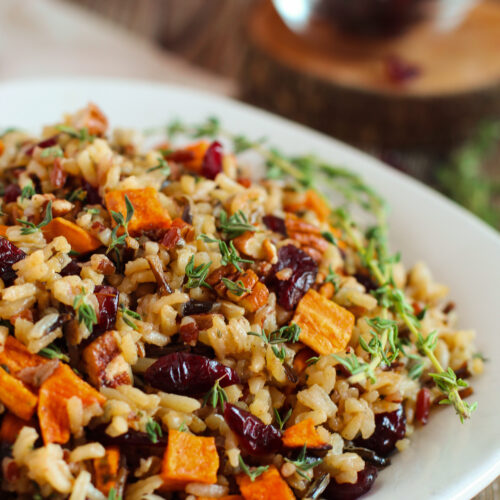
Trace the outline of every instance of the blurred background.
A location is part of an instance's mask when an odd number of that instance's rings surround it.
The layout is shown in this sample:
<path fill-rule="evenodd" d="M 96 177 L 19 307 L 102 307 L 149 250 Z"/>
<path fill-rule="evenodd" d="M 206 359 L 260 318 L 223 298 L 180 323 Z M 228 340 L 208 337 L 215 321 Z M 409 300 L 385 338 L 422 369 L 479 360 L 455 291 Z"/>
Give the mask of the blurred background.
<path fill-rule="evenodd" d="M 76 75 L 98 75 L 151 79 L 191 86 L 237 98 L 305 124 L 365 150 L 443 192 L 495 227 L 500 229 L 500 0 L 0 0 L 0 78 Z"/>

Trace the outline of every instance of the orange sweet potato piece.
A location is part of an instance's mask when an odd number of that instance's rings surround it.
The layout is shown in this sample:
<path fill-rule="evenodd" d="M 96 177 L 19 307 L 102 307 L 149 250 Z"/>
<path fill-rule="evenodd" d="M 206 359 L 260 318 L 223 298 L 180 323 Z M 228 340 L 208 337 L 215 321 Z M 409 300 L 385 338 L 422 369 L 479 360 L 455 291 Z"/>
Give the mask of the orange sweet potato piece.
<path fill-rule="evenodd" d="M 171 220 L 167 212 L 162 206 L 158 199 L 158 193 L 153 187 L 148 187 L 143 189 L 118 190 L 110 191 L 105 195 L 105 200 L 106 206 L 109 212 L 113 211 L 120 212 L 125 218 L 126 212 L 125 194 L 128 197 L 134 208 L 134 214 L 128 226 L 130 236 L 139 236 L 142 232 L 152 230 L 165 229 L 169 228 L 171 224 Z"/>
<path fill-rule="evenodd" d="M 95 487 L 99 490 L 107 497 L 112 487 L 115 487 L 117 482 L 120 463 L 120 453 L 119 448 L 115 446 L 111 446 L 106 448 L 104 457 L 96 458 L 93 461 L 95 476 Z"/>
<path fill-rule="evenodd" d="M 308 449 L 325 449 L 330 448 L 330 445 L 323 440 L 320 436 L 314 425 L 314 422 L 312 418 L 308 418 L 286 429 L 283 434 L 283 446 L 290 448 L 302 448 L 305 444 Z"/>
<path fill-rule="evenodd" d="M 128 369 L 128 365 L 123 358 L 121 351 L 114 337 L 112 332 L 106 332 L 90 343 L 83 351 L 82 358 L 91 383 L 97 387 L 105 386 L 112 387 L 131 383 L 130 375 Z"/>
<path fill-rule="evenodd" d="M 296 374 L 299 375 L 305 371 L 308 366 L 307 361 L 311 358 L 316 356 L 316 353 L 311 349 L 307 347 L 303 347 L 299 352 L 297 352 L 293 360 L 293 367 Z"/>
<path fill-rule="evenodd" d="M 37 403 L 37 397 L 24 383 L 8 373 L 2 366 L 0 369 L 0 401 L 13 413 L 23 420 L 29 420 L 33 415 L 35 411 Z"/>
<path fill-rule="evenodd" d="M 218 499 L 216 500 L 243 500 L 243 497 L 240 495 L 225 495 L 227 496 L 218 497 Z M 199 496 L 201 497 L 197 497 L 196 496 L 197 500 L 214 500 L 214 497 L 209 497 Z"/>
<path fill-rule="evenodd" d="M 5 145 L 3 141 L 1 139 L 0 142 L 0 155 L 2 155 L 5 149 Z"/>
<path fill-rule="evenodd" d="M 219 458 L 213 437 L 201 437 L 193 435 L 187 432 L 183 432 L 175 430 L 170 430 L 168 436 L 168 445 L 163 459 L 162 468 L 162 476 L 168 486 L 174 487 L 183 483 L 195 482 L 207 484 L 213 484 L 217 482 L 217 472 L 219 465 Z"/>
<path fill-rule="evenodd" d="M 344 351 L 351 337 L 355 320 L 354 316 L 351 312 L 336 304 L 314 290 L 310 289 L 299 302 L 293 320 L 301 327 L 300 341 L 308 346 L 321 355 L 327 355 Z"/>
<path fill-rule="evenodd" d="M 107 118 L 97 105 L 93 103 L 89 103 L 86 107 L 78 111 L 72 118 L 73 124 L 77 129 L 86 128 L 88 129 L 89 134 L 103 136 L 108 128 L 108 122 Z"/>
<path fill-rule="evenodd" d="M 264 473 L 259 476 L 252 482 L 251 478 L 246 474 L 238 474 L 237 481 L 244 500 L 295 500 L 295 497 L 291 489 L 279 473 L 276 467 L 272 465 Z"/>
<path fill-rule="evenodd" d="M 67 411 L 67 401 L 73 396 L 77 396 L 82 402 L 83 409 L 97 405 L 103 406 L 106 398 L 79 377 L 73 371 L 68 365 L 61 363 L 51 376 L 44 381 L 40 388 L 39 395 L 38 416 L 43 439 L 45 444 L 54 442 L 62 444 L 68 442 L 70 435 L 69 419 Z"/>
<path fill-rule="evenodd" d="M 0 352 L 0 365 L 6 367 L 11 375 L 16 376 L 23 368 L 34 367 L 49 361 L 45 358 L 36 354 L 29 352 L 25 345 L 18 340 L 13 336 L 9 335 L 6 340 L 3 351 Z"/>
<path fill-rule="evenodd" d="M 4 225 L 0 225 L 0 236 L 2 237 L 6 237 L 6 233 L 7 233 L 8 226 Z"/>
<path fill-rule="evenodd" d="M 61 217 L 56 217 L 48 224 L 41 229 L 47 241 L 51 241 L 58 236 L 64 236 L 74 251 L 81 253 L 88 253 L 102 246 L 101 242 L 82 228 L 76 224 Z"/>
<path fill-rule="evenodd" d="M 186 168 L 200 174 L 204 156 L 210 144 L 207 140 L 202 140 L 185 147 L 185 148 L 174 151 L 166 155 L 166 159 L 179 163 L 182 163 Z"/>
<path fill-rule="evenodd" d="M 35 425 L 33 419 L 29 420 L 24 420 L 12 413 L 8 411 L 3 418 L 0 427 L 0 442 L 9 443 L 11 444 L 14 443 L 20 430 L 25 426 L 34 427 Z"/>

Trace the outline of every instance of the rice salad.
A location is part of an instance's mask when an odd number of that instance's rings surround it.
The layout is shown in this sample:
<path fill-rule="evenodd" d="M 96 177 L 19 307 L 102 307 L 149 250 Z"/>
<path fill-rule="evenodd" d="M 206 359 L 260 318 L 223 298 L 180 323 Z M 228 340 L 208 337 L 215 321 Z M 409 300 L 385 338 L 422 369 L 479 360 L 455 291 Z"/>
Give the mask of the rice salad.
<path fill-rule="evenodd" d="M 409 270 L 387 247 L 386 203 L 356 175 L 311 156 L 289 157 L 265 144 L 224 130 L 214 117 L 194 127 L 177 120 L 145 137 L 136 131 L 118 129 L 108 135 L 108 119 L 96 105 L 91 104 L 53 125 L 45 126 L 39 139 L 13 128 L 0 135 L 0 434 L 2 498 L 94 500 L 216 499 L 231 500 L 355 499 L 369 491 L 381 469 L 390 465 L 390 456 L 409 447 L 413 432 L 428 422 L 436 405 L 451 405 L 462 421 L 470 417 L 476 404 L 464 400 L 473 393 L 465 379 L 483 372 L 483 359 L 474 346 L 475 331 L 459 329 L 454 304 L 447 299 L 448 288 L 437 282 L 422 261 Z M 315 187 L 328 185 L 332 188 L 324 195 Z"/>

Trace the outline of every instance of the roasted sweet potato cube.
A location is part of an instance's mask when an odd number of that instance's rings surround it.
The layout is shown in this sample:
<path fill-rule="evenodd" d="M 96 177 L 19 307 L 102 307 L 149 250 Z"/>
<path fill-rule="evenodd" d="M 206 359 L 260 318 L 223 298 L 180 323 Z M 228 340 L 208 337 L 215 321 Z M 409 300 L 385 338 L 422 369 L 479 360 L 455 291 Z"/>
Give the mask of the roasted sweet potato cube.
<path fill-rule="evenodd" d="M 60 363 L 58 367 L 51 376 L 44 381 L 40 388 L 39 395 L 38 416 L 43 439 L 45 444 L 52 443 L 57 443 L 64 444 L 69 440 L 70 434 L 70 427 L 67 409 L 67 401 L 73 396 L 78 397 L 81 401 L 84 410 L 92 408 L 96 414 L 100 413 L 97 408 L 104 405 L 106 398 L 84 381 L 67 365 Z"/>
<path fill-rule="evenodd" d="M 305 444 L 308 449 L 318 449 L 322 450 L 330 448 L 330 445 L 321 438 L 314 425 L 314 422 L 312 418 L 308 418 L 286 429 L 283 434 L 283 446 L 290 448 L 302 448 Z"/>
<path fill-rule="evenodd" d="M 99 490 L 107 497 L 111 489 L 116 486 L 120 462 L 120 453 L 119 448 L 115 446 L 111 446 L 106 448 L 104 456 L 93 460 L 95 476 L 95 487 Z"/>
<path fill-rule="evenodd" d="M 295 500 L 295 496 L 289 486 L 281 476 L 276 467 L 273 465 L 253 481 L 247 474 L 241 474 L 237 476 L 237 481 L 242 495 L 245 500 Z"/>
<path fill-rule="evenodd" d="M 4 415 L 0 427 L 0 442 L 6 443 L 13 444 L 17 438 L 17 436 L 22 428 L 26 426 L 35 427 L 35 423 L 33 419 L 28 420 L 24 420 L 20 418 L 16 415 L 10 412 L 9 412 Z"/>
<path fill-rule="evenodd" d="M 131 236 L 138 236 L 144 232 L 153 230 L 166 229 L 170 227 L 171 221 L 170 217 L 159 201 L 157 192 L 153 187 L 149 187 L 142 189 L 119 190 L 109 191 L 105 196 L 105 201 L 107 209 L 111 214 L 111 211 L 119 212 L 126 218 L 126 209 L 125 196 L 127 196 L 134 208 L 134 214 L 128 226 L 128 231 Z"/>
<path fill-rule="evenodd" d="M 30 367 L 34 367 L 47 362 L 46 358 L 30 352 L 23 343 L 18 340 L 13 336 L 9 335 L 6 340 L 3 351 L 0 352 L 0 365 L 7 368 L 8 372 L 15 377 L 22 369 Z"/>
<path fill-rule="evenodd" d="M 0 225 L 0 236 L 2 237 L 6 237 L 6 233 L 7 233 L 8 226 L 4 225 Z"/>
<path fill-rule="evenodd" d="M 112 387 L 131 383 L 131 376 L 129 367 L 122 355 L 119 347 L 111 331 L 101 335 L 87 346 L 83 351 L 82 356 L 86 370 L 89 376 L 90 381 L 94 386 L 99 387 L 103 386 Z"/>
<path fill-rule="evenodd" d="M 23 420 L 29 420 L 33 415 L 35 411 L 37 403 L 37 397 L 24 383 L 8 373 L 2 366 L 0 369 L 0 402 L 4 404 L 9 410 Z"/>
<path fill-rule="evenodd" d="M 225 495 L 227 496 L 218 497 L 218 499 L 216 500 L 243 500 L 243 497 L 239 495 Z M 210 497 L 201 496 L 197 497 L 197 500 L 214 500 L 213 497 Z"/>
<path fill-rule="evenodd" d="M 185 168 L 194 172 L 200 173 L 202 168 L 203 160 L 210 143 L 206 140 L 202 140 L 185 147 L 185 148 L 174 151 L 166 156 L 167 159 L 175 162 L 183 164 Z"/>
<path fill-rule="evenodd" d="M 74 251 L 81 253 L 88 253 L 102 246 L 102 243 L 96 238 L 76 224 L 61 217 L 58 217 L 53 219 L 50 223 L 43 227 L 42 231 L 47 241 L 51 241 L 58 236 L 64 236 Z"/>
<path fill-rule="evenodd" d="M 316 352 L 322 355 L 328 355 L 344 351 L 347 346 L 352 334 L 355 320 L 354 315 L 349 311 L 324 297 L 314 290 L 310 289 L 299 302 L 293 320 L 301 327 L 300 341 L 308 346 Z"/>
<path fill-rule="evenodd" d="M 201 437 L 185 432 L 170 430 L 168 436 L 168 442 L 167 449 L 164 456 L 162 467 L 162 476 L 168 485 L 169 481 L 182 482 L 195 482 L 207 484 L 213 484 L 217 482 L 217 472 L 219 465 L 219 458 L 213 437 Z"/>

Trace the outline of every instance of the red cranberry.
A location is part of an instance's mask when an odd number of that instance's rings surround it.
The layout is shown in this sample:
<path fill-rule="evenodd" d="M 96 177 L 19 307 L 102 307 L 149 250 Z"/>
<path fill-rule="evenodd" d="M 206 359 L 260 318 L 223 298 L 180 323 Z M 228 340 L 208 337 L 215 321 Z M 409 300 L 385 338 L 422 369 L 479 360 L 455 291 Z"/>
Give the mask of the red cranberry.
<path fill-rule="evenodd" d="M 417 397 L 416 408 L 416 414 L 415 416 L 417 421 L 424 425 L 428 422 L 429 415 L 431 403 L 431 391 L 427 388 L 422 388 L 418 393 Z"/>
<path fill-rule="evenodd" d="M 213 141 L 208 148 L 205 154 L 203 159 L 202 164 L 201 174 L 205 177 L 213 180 L 222 170 L 223 149 L 221 144 L 217 141 Z"/>
<path fill-rule="evenodd" d="M 72 259 L 60 272 L 61 276 L 78 275 L 80 275 L 81 268 L 79 264 L 78 264 L 76 260 Z"/>
<path fill-rule="evenodd" d="M 365 468 L 357 473 L 357 479 L 356 483 L 338 483 L 332 478 L 325 491 L 322 496 L 328 500 L 353 500 L 358 498 L 368 492 L 374 484 L 378 471 L 376 467 L 369 464 L 365 464 Z"/>
<path fill-rule="evenodd" d="M 103 200 L 99 194 L 98 189 L 94 187 L 89 183 L 85 180 L 82 185 L 82 189 L 86 192 L 86 203 L 92 205 L 103 204 Z"/>
<path fill-rule="evenodd" d="M 25 258 L 26 254 L 12 243 L 8 240 L 6 238 L 0 237 L 0 277 L 5 273 L 12 270 L 12 265 L 17 262 Z"/>
<path fill-rule="evenodd" d="M 111 329 L 115 326 L 118 306 L 119 293 L 117 289 L 111 286 L 101 285 L 97 285 L 94 290 L 99 306 L 98 322 L 94 327 L 93 334 L 102 333 Z"/>
<path fill-rule="evenodd" d="M 57 144 L 58 134 L 57 134 L 30 146 L 25 152 L 25 156 L 32 156 L 35 147 L 38 147 L 44 149 L 46 148 L 55 146 Z"/>
<path fill-rule="evenodd" d="M 239 444 L 249 453 L 259 455 L 273 453 L 277 452 L 282 446 L 281 433 L 275 426 L 264 424 L 261 420 L 249 412 L 244 410 L 233 404 L 226 403 L 224 410 L 224 418 L 229 427 L 238 437 Z"/>
<path fill-rule="evenodd" d="M 285 221 L 283 218 L 272 215 L 267 215 L 263 217 L 263 221 L 267 228 L 274 232 L 287 236 L 287 233 Z"/>
<path fill-rule="evenodd" d="M 4 203 L 6 203 L 15 202 L 20 194 L 21 196 L 21 191 L 20 187 L 16 184 L 10 184 L 5 188 L 4 195 Z"/>
<path fill-rule="evenodd" d="M 398 56 L 391 56 L 386 59 L 385 66 L 387 77 L 390 82 L 397 85 L 400 84 L 404 84 L 420 75 L 421 72 L 419 67 L 406 61 Z"/>
<path fill-rule="evenodd" d="M 380 413 L 375 415 L 375 430 L 372 436 L 366 439 L 358 438 L 353 441 L 355 445 L 373 450 L 376 454 L 384 457 L 390 454 L 394 449 L 397 441 L 404 438 L 406 431 L 406 419 L 403 407 L 401 405 L 398 410 L 388 413 Z"/>
<path fill-rule="evenodd" d="M 270 275 L 266 280 L 268 285 L 276 291 L 278 299 L 278 303 L 286 310 L 293 310 L 310 287 L 314 284 L 318 270 L 318 266 L 312 257 L 302 250 L 291 244 L 279 248 L 278 254 L 278 262 L 272 267 Z M 292 275 L 287 280 L 281 280 L 276 277 L 276 272 L 289 267 L 292 271 Z"/>
<path fill-rule="evenodd" d="M 221 387 L 225 387 L 240 382 L 239 377 L 233 369 L 205 356 L 183 352 L 174 352 L 160 358 L 146 370 L 144 377 L 147 383 L 156 388 L 171 393 L 193 396 L 200 396 L 209 391 L 218 379 Z"/>

